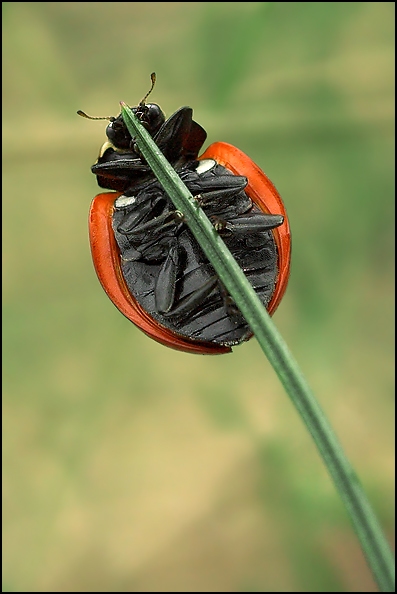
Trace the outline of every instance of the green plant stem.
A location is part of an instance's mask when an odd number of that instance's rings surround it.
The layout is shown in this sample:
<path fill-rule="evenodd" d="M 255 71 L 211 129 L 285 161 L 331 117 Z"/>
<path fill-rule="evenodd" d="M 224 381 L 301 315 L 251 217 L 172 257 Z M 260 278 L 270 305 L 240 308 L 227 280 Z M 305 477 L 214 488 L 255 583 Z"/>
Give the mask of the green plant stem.
<path fill-rule="evenodd" d="M 123 118 L 130 133 L 134 137 L 139 149 L 178 211 L 182 213 L 187 224 L 220 278 L 246 320 L 311 434 L 327 468 L 345 505 L 359 539 L 363 552 L 381 592 L 394 592 L 394 560 L 388 543 L 360 483 L 326 417 L 308 385 L 300 369 L 256 293 L 214 227 L 175 171 L 167 161 L 148 133 L 125 103 L 121 103 Z"/>

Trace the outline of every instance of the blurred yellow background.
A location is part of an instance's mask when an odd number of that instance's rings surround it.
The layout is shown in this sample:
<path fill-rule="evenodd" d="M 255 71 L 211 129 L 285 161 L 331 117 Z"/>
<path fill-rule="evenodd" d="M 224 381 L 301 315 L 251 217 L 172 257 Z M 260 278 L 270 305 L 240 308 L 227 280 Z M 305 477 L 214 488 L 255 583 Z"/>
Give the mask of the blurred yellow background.
<path fill-rule="evenodd" d="M 168 116 L 183 104 L 193 106 L 195 119 L 208 131 L 207 145 L 219 139 L 236 145 L 261 166 L 280 191 L 289 214 L 293 237 L 292 271 L 289 287 L 274 319 L 325 410 L 355 468 L 390 540 L 393 536 L 394 326 L 394 2 L 35 3 L 3 2 L 3 330 L 4 358 L 3 591 L 239 591 L 376 591 L 343 506 L 302 423 L 255 340 L 236 348 L 231 355 L 203 357 L 176 352 L 151 341 L 116 310 L 100 287 L 92 265 L 86 230 L 89 202 L 99 190 L 90 169 L 105 138 L 106 122 L 88 122 L 76 116 L 77 108 L 94 115 L 118 115 L 120 99 L 135 106 L 149 88 L 151 71 L 157 71 L 157 83 L 150 100 L 159 103 Z"/>

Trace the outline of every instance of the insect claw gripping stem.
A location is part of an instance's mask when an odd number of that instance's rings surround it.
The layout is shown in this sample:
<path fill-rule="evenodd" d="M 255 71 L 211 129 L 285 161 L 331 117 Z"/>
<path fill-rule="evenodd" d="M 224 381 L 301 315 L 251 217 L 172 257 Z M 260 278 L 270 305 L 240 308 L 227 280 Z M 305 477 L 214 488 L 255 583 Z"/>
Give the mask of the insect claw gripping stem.
<path fill-rule="evenodd" d="M 209 217 L 213 225 L 215 230 L 219 233 L 221 233 L 227 229 L 228 223 L 228 222 L 223 219 L 222 219 L 215 215 L 213 215 Z"/>
<path fill-rule="evenodd" d="M 176 222 L 184 222 L 185 220 L 185 216 L 181 211 L 177 210 L 176 210 L 172 212 Z"/>

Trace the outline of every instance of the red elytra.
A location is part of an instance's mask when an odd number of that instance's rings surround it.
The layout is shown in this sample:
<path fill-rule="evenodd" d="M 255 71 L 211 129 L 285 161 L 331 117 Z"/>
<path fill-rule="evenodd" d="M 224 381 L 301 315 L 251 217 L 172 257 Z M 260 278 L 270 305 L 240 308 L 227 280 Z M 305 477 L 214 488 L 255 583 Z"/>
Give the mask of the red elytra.
<path fill-rule="evenodd" d="M 98 277 L 106 293 L 120 312 L 150 337 L 162 344 L 180 351 L 199 354 L 220 354 L 230 352 L 231 347 L 186 338 L 180 336 L 157 322 L 142 308 L 129 291 L 122 274 L 119 251 L 112 228 L 113 203 L 120 193 L 108 192 L 97 195 L 92 202 L 89 217 L 89 235 L 93 262 Z M 248 184 L 244 191 L 263 212 L 273 214 L 283 214 L 284 224 L 272 230 L 278 250 L 278 275 L 273 295 L 267 309 L 269 314 L 273 314 L 282 299 L 288 282 L 290 267 L 291 237 L 287 215 L 281 198 L 272 182 L 258 166 L 244 153 L 228 143 L 215 142 L 198 159 L 213 159 L 237 175 L 248 177 Z"/>

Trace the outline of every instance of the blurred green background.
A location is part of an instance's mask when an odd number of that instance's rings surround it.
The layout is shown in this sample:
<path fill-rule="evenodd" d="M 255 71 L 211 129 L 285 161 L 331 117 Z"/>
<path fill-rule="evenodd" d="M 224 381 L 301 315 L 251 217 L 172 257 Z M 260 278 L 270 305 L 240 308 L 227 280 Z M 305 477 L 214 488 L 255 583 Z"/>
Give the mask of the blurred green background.
<path fill-rule="evenodd" d="M 182 105 L 192 105 L 196 119 L 208 132 L 208 143 L 221 140 L 235 144 L 263 168 L 276 185 L 288 209 L 293 236 L 292 273 L 287 293 L 274 318 L 330 419 L 373 504 L 388 537 L 393 539 L 394 321 L 394 2 L 74 3 L 7 2 L 3 4 L 3 342 L 4 346 L 3 457 L 3 591 L 376 591 L 375 586 L 339 498 L 302 423 L 255 340 L 236 348 L 231 355 L 203 357 L 176 352 L 151 341 L 116 310 L 100 287 L 92 266 L 87 233 L 87 215 L 90 201 L 99 190 L 90 169 L 105 138 L 106 122 L 89 122 L 75 116 L 78 108 L 94 115 L 118 115 L 120 99 L 135 106 L 149 88 L 151 71 L 157 71 L 157 83 L 151 98 L 169 115 Z"/>

